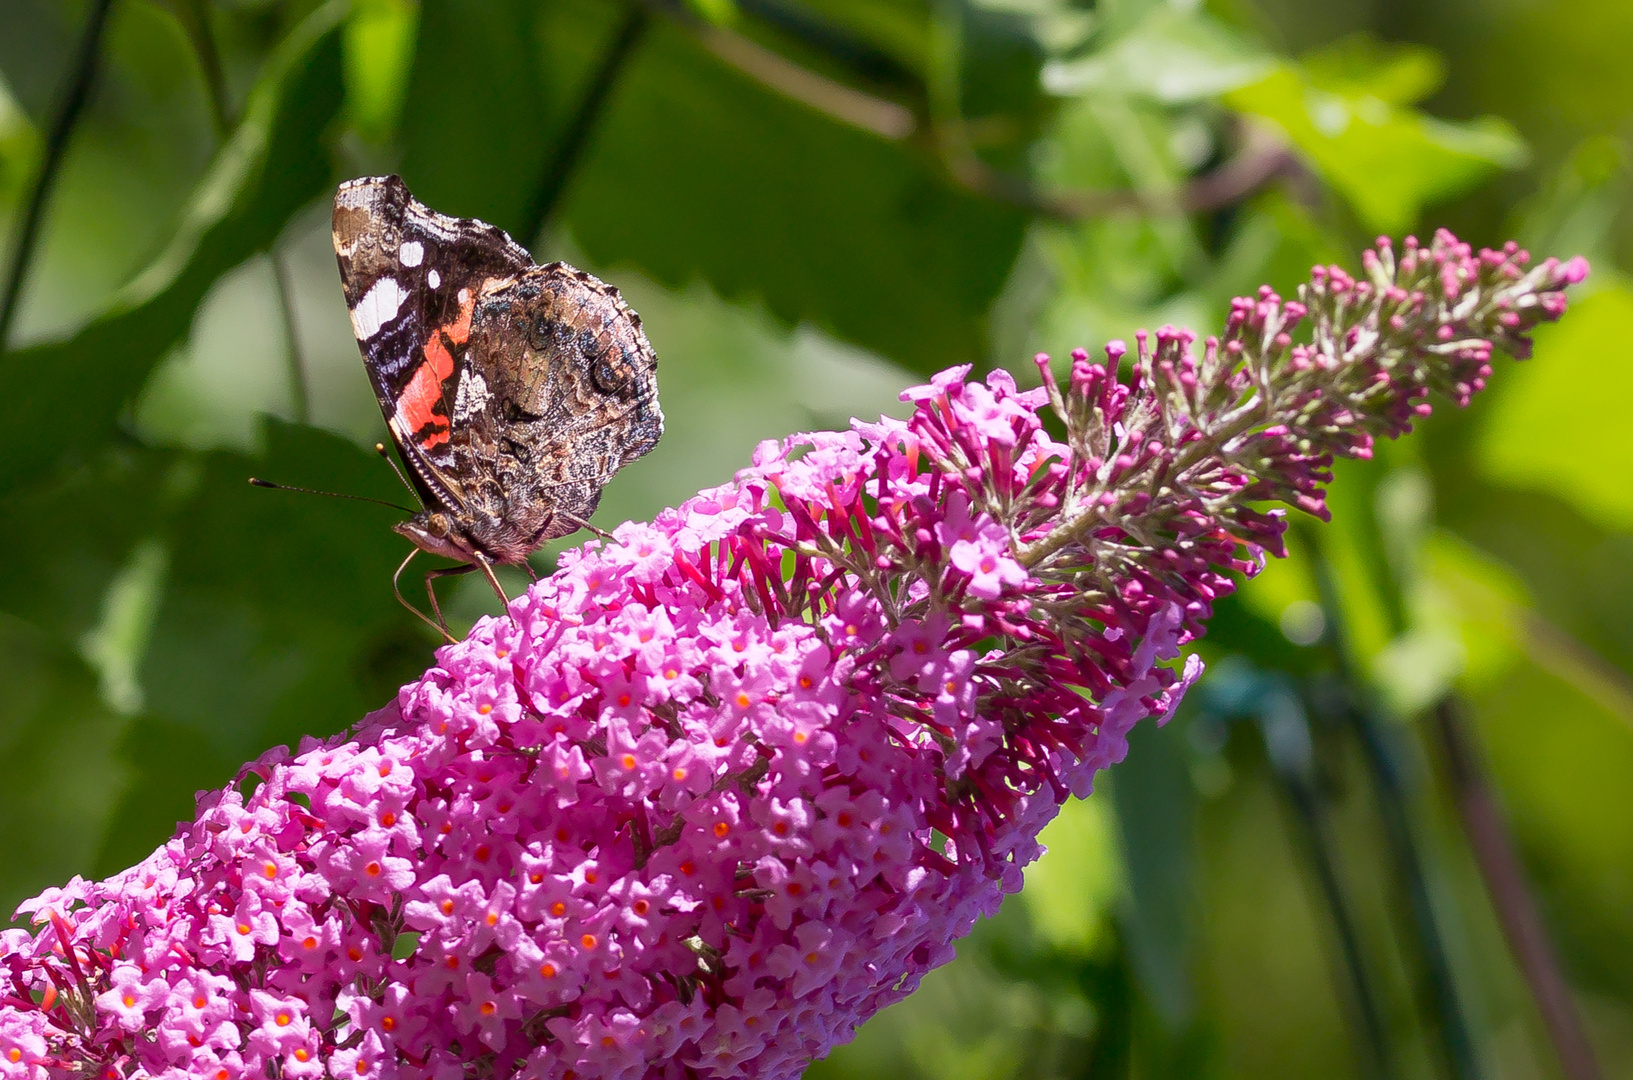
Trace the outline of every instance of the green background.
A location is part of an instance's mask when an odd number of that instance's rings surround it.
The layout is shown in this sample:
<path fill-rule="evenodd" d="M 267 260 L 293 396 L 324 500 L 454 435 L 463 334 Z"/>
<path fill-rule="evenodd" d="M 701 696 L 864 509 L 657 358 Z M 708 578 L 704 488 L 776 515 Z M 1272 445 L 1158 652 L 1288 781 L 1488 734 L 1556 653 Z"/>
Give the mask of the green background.
<path fill-rule="evenodd" d="M 1137 731 L 1129 760 L 1053 825 L 1025 889 L 962 945 L 958 959 L 810 1073 L 825 1080 L 879 1078 L 1561 1076 L 1462 834 L 1426 709 L 1459 692 L 1606 1077 L 1633 1077 L 1633 372 L 1629 152 L 1633 98 L 1633 8 L 1623 0 L 1107 0 L 675 0 L 113 1 L 87 106 L 69 135 L 0 372 L 0 910 L 67 876 L 117 871 L 164 841 L 193 798 L 270 745 L 340 731 L 425 667 L 435 640 L 391 598 L 389 575 L 406 550 L 381 507 L 251 489 L 247 476 L 396 500 L 396 481 L 370 449 L 385 433 L 347 326 L 328 238 L 328 198 L 341 178 L 397 170 L 429 205 L 510 228 L 541 260 L 564 257 L 616 283 L 641 314 L 660 358 L 665 440 L 611 485 L 597 520 L 608 528 L 728 479 L 760 439 L 900 409 L 896 391 L 954 362 L 1011 367 L 1169 322 L 1216 329 L 1230 297 L 1265 282 L 1290 293 L 1314 261 L 1352 261 L 1374 235 L 1449 226 L 1476 244 L 1515 238 L 1542 254 L 1588 254 L 1596 269 L 1565 323 L 1539 331 L 1534 360 L 1499 364 L 1490 393 L 1338 475 L 1332 525 L 1295 531 L 1292 555 L 1222 606 L 1202 650 L 1214 669 L 1174 723 Z M 58 0 L 0 0 L 0 224 L 13 246 L 91 6 Z M 1384 815 L 1408 820 L 1471 1048 L 1449 1056 Z M 1370 981 L 1383 1053 L 1369 1057 L 1317 865 L 1332 865 Z M 1400 775 L 1398 795 L 1379 794 L 1354 729 L 1323 712 L 1323 686 L 1364 704 Z M 446 605 L 463 625 L 495 606 L 481 581 L 446 583 Z"/>

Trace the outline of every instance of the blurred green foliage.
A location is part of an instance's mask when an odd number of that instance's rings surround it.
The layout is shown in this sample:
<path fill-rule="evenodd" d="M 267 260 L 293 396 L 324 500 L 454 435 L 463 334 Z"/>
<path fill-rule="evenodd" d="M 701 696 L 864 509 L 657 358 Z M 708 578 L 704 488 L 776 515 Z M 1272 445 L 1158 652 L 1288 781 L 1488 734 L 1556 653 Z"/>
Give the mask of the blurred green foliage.
<path fill-rule="evenodd" d="M 914 995 L 810 1072 L 819 1078 L 1559 1076 L 1459 826 L 1424 712 L 1453 689 L 1462 693 L 1607 1076 L 1633 1076 L 1633 468 L 1627 143 L 1633 119 L 1633 12 L 1622 0 L 545 0 L 115 0 L 88 98 L 53 183 L 6 352 L 0 473 L 0 909 L 73 874 L 106 874 L 140 858 L 190 814 L 191 798 L 270 745 L 343 730 L 424 667 L 435 643 L 392 600 L 388 576 L 403 550 L 379 507 L 250 489 L 248 475 L 391 500 L 396 481 L 369 450 L 384 430 L 355 352 L 329 253 L 327 198 L 340 178 L 397 170 L 430 205 L 511 228 L 539 259 L 568 258 L 619 284 L 642 315 L 661 358 L 666 440 L 611 487 L 599 520 L 641 517 L 729 476 L 758 440 L 896 408 L 895 391 L 950 363 L 1004 364 L 1027 378 L 1034 350 L 1062 353 L 1166 321 L 1215 328 L 1230 297 L 1265 282 L 1289 292 L 1316 261 L 1343 260 L 1375 234 L 1450 225 L 1480 244 L 1515 236 L 1545 254 L 1587 253 L 1597 272 L 1568 320 L 1539 334 L 1534 361 L 1500 366 L 1487 399 L 1339 473 L 1333 525 L 1296 530 L 1292 555 L 1221 606 L 1202 650 L 1215 669 L 1172 724 L 1136 731 L 1130 756 L 1088 801 L 1065 807 L 1021 892 Z M 81 0 L 0 0 L 0 225 L 17 235 L 91 6 Z M 1471 1049 L 1458 1059 L 1412 898 L 1425 898 Z M 1423 863 L 1413 894 L 1386 824 L 1401 812 Z M 450 597 L 466 623 L 492 607 L 479 581 Z M 1344 679 L 1373 726 L 1347 722 L 1328 691 Z M 1400 777 L 1394 796 L 1368 762 L 1387 759 Z"/>

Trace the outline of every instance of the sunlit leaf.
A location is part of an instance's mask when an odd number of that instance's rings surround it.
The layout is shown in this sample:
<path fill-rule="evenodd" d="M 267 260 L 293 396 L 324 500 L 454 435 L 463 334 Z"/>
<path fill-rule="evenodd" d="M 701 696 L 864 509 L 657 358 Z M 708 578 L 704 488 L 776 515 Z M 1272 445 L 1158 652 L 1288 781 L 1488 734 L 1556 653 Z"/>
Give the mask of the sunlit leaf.
<path fill-rule="evenodd" d="M 1396 233 L 1412 228 L 1423 206 L 1465 192 L 1500 169 L 1516 167 L 1525 161 L 1525 148 L 1509 124 L 1490 116 L 1456 124 L 1393 105 L 1370 92 L 1353 95 L 1322 89 L 1295 66 L 1284 62 L 1259 81 L 1227 91 L 1223 100 L 1233 108 L 1272 121 L 1351 205 L 1367 228 Z"/>
<path fill-rule="evenodd" d="M 1624 426 L 1606 422 L 1602 413 L 1587 422 L 1570 422 L 1592 402 L 1611 403 L 1633 400 L 1633 291 L 1619 283 L 1583 299 L 1562 322 L 1537 329 L 1534 357 L 1505 374 L 1485 415 L 1476 462 L 1487 478 L 1505 485 L 1546 492 L 1566 501 L 1585 517 L 1613 530 L 1633 530 L 1633 445 Z"/>
<path fill-rule="evenodd" d="M 1107 799 L 1069 800 L 1039 838 L 1048 850 L 1039 861 L 1026 868 L 1026 885 L 1021 895 L 1038 935 L 1061 952 L 1089 957 L 1099 950 L 1107 931 L 1110 908 L 1124 882 L 1117 850 L 1116 828 Z"/>
<path fill-rule="evenodd" d="M 1434 49 L 1413 43 L 1383 42 L 1369 35 L 1360 34 L 1346 37 L 1300 59 L 1304 74 L 1318 88 L 1352 98 L 1370 96 L 1392 105 L 1412 105 L 1440 89 L 1446 74 L 1446 64 Z"/>
<path fill-rule="evenodd" d="M 1274 59 L 1228 28 L 1204 14 L 1166 5 L 1157 8 L 1128 33 L 1082 59 L 1052 62 L 1043 69 L 1043 86 L 1056 95 L 1111 94 L 1146 96 L 1169 104 L 1202 100 L 1259 81 L 1271 69 Z"/>
<path fill-rule="evenodd" d="M 354 0 L 344 39 L 344 52 L 348 115 L 357 131 L 375 141 L 384 141 L 395 130 L 402 111 L 414 49 L 419 10 L 412 0 Z"/>
<path fill-rule="evenodd" d="M 33 172 L 40 145 L 39 133 L 6 85 L 0 77 L 0 204 L 11 202 L 19 197 Z"/>

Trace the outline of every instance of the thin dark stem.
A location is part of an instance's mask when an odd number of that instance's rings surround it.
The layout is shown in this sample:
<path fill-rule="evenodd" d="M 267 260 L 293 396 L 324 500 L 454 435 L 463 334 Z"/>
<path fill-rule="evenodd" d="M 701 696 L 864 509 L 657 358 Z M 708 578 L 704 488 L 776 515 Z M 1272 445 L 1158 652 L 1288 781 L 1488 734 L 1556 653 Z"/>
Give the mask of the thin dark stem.
<path fill-rule="evenodd" d="M 233 128 L 232 111 L 229 100 L 219 51 L 210 19 L 210 0 L 182 0 L 172 6 L 193 47 L 200 65 L 211 113 L 212 122 L 217 138 L 224 141 Z"/>
<path fill-rule="evenodd" d="M 1474 1080 L 1482 1075 L 1448 955 L 1435 915 L 1422 859 L 1408 817 L 1405 794 L 1395 761 L 1378 720 L 1363 708 L 1349 709 L 1349 719 L 1359 738 L 1375 790 L 1386 841 L 1407 891 L 1413 925 L 1443 1046 L 1451 1074 L 1461 1080 Z"/>
<path fill-rule="evenodd" d="M 1392 1076 L 1389 1070 L 1390 1052 L 1378 999 L 1364 960 L 1356 922 L 1338 875 L 1330 820 L 1321 797 L 1310 784 L 1278 767 L 1275 771 L 1300 834 L 1300 845 L 1313 870 L 1338 943 L 1347 995 L 1352 1026 L 1357 1032 L 1356 1046 L 1363 1076 L 1377 1077 Z"/>
<path fill-rule="evenodd" d="M 538 238 L 556 208 L 625 65 L 643 38 L 652 20 L 645 3 L 631 2 L 598 67 L 591 77 L 573 117 L 553 152 L 527 211 L 521 233 L 530 243 Z"/>
<path fill-rule="evenodd" d="M 6 350 L 22 287 L 36 244 L 45 209 L 73 131 L 88 99 L 98 68 L 102 41 L 113 0 L 93 0 L 81 38 L 75 65 L 52 122 L 37 176 L 14 241 L 3 292 L 0 296 L 0 354 Z"/>
<path fill-rule="evenodd" d="M 294 421 L 303 425 L 310 423 L 310 392 L 303 359 L 293 299 L 293 293 L 287 266 L 282 252 L 275 246 L 270 253 L 274 274 L 275 287 L 286 345 L 286 362 L 288 366 L 292 404 L 291 415 Z"/>
<path fill-rule="evenodd" d="M 1384 732 L 1372 711 L 1358 703 L 1366 695 L 1353 668 L 1343 626 L 1337 589 L 1321 538 L 1312 526 L 1301 529 L 1309 552 L 1334 655 L 1340 669 L 1345 699 L 1337 710 L 1356 734 L 1373 787 L 1386 845 L 1393 858 L 1400 883 L 1404 887 L 1424 982 L 1420 989 L 1434 1019 L 1448 1072 L 1458 1080 L 1476 1080 L 1481 1074 L 1472 1037 L 1456 985 L 1448 953 L 1436 919 L 1422 857 L 1412 831 L 1404 788 Z"/>
<path fill-rule="evenodd" d="M 1188 213 L 1207 213 L 1235 205 L 1278 179 L 1287 182 L 1300 202 L 1310 204 L 1319 200 L 1315 179 L 1284 141 L 1263 126 L 1247 126 L 1242 147 L 1228 161 L 1164 194 L 1128 189 L 1062 189 L 1038 185 L 1027 177 L 1004 172 L 989 165 L 971 150 L 970 125 L 957 115 L 947 115 L 946 85 L 921 88 L 937 115 L 934 125 L 935 158 L 951 181 L 979 196 L 1013 205 L 1037 216 L 1067 221 L 1119 213 L 1149 213 L 1176 209 Z M 709 51 L 744 75 L 835 120 L 895 142 L 923 135 L 924 119 L 902 103 L 854 88 L 804 67 L 729 28 L 705 25 L 660 3 L 660 7 L 687 27 Z M 848 58 L 835 52 L 835 40 L 824 35 L 801 34 L 801 41 L 845 66 Z"/>
<path fill-rule="evenodd" d="M 1118 213 L 1154 212 L 1160 209 L 1150 193 L 1129 189 L 1051 189 L 1037 186 L 1030 179 L 998 171 L 971 153 L 954 153 L 947 156 L 946 167 L 951 178 L 971 192 L 997 201 L 1009 203 L 1038 215 L 1067 222 Z M 1292 150 L 1267 132 L 1254 131 L 1242 150 L 1212 171 L 1196 176 L 1172 193 L 1168 206 L 1187 213 L 1205 213 L 1235 205 L 1279 178 L 1298 182 L 1305 179 L 1303 167 Z"/>
<path fill-rule="evenodd" d="M 1443 699 L 1435 708 L 1435 726 L 1464 827 L 1503 932 L 1535 1002 L 1567 1080 L 1600 1080 L 1602 1073 L 1519 860 L 1479 752 L 1463 718 L 1462 702 L 1454 695 Z"/>

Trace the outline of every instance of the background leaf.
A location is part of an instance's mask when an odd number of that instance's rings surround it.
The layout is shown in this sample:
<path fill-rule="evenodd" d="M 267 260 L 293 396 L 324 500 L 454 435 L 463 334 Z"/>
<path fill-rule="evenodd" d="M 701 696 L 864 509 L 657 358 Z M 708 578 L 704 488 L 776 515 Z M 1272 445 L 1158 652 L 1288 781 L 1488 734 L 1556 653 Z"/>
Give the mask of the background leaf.
<path fill-rule="evenodd" d="M 1408 229 L 1423 207 L 1468 190 L 1499 169 L 1515 167 L 1525 161 L 1524 145 L 1506 122 L 1490 117 L 1458 124 L 1413 113 L 1351 83 L 1341 93 L 1316 85 L 1296 66 L 1284 64 L 1259 82 L 1230 91 L 1225 98 L 1232 107 L 1275 123 L 1352 206 L 1366 227 L 1391 234 Z M 1387 95 L 1401 91 L 1386 84 L 1380 88 Z"/>
<path fill-rule="evenodd" d="M 1507 486 L 1546 491 L 1568 502 L 1585 517 L 1617 532 L 1633 529 L 1633 450 L 1622 429 L 1602 423 L 1560 425 L 1561 418 L 1584 408 L 1582 385 L 1590 385 L 1601 401 L 1633 400 L 1633 293 L 1615 283 L 1584 300 L 1573 312 L 1572 320 L 1541 332 L 1533 359 L 1511 374 L 1486 416 L 1478 457 L 1485 477 Z"/>
<path fill-rule="evenodd" d="M 1021 239 L 1024 215 L 956 190 L 912 148 L 850 128 L 728 70 L 679 29 L 656 24 L 614 99 L 563 208 L 564 222 L 595 263 L 632 264 L 673 289 L 701 276 L 728 299 L 757 301 L 789 323 L 804 320 L 924 371 L 984 354 L 986 313 L 1002 286 Z"/>

